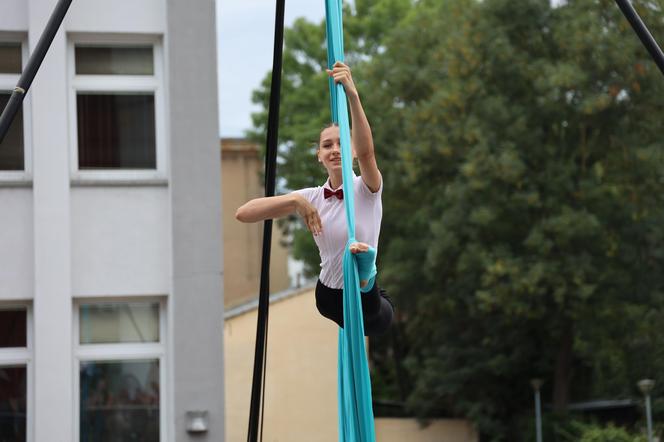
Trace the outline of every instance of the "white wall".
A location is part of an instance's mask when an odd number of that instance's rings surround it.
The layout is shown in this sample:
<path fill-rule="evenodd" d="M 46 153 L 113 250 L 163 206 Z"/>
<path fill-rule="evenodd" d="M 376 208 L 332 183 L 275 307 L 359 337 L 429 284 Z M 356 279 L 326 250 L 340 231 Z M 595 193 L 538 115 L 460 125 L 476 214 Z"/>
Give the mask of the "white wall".
<path fill-rule="evenodd" d="M 17 299 L 31 299 L 34 292 L 34 263 L 33 222 L 32 192 L 31 188 L 0 188 L 0 300 Z"/>
<path fill-rule="evenodd" d="M 163 34 L 166 29 L 166 6 L 164 0 L 118 0 L 114 1 L 102 0 L 87 0 L 83 1 L 73 1 L 63 24 L 64 29 L 69 32 L 120 33 L 140 33 Z M 28 0 L 1 0 L 0 5 L 0 31 L 18 31 L 25 32 L 28 28 Z M 55 2 L 49 2 L 45 14 L 50 14 L 55 6 Z M 42 29 L 38 29 L 40 35 Z"/>
<path fill-rule="evenodd" d="M 119 33 L 140 33 L 163 34 L 166 30 L 166 2 L 162 0 L 117 0 L 113 1 L 103 0 L 86 0 L 84 1 L 73 1 L 64 24 L 68 32 Z"/>
<path fill-rule="evenodd" d="M 71 211 L 72 263 L 72 288 L 74 296 L 117 295 L 143 295 L 166 294 L 170 293 L 171 267 L 170 217 L 168 187 L 72 187 Z"/>
<path fill-rule="evenodd" d="M 35 281 L 33 310 L 34 314 L 34 398 L 34 414 L 33 418 L 35 441 L 49 440 L 68 441 L 73 440 L 72 402 L 73 398 L 72 377 L 72 357 L 62 357 L 72 354 L 72 334 L 70 227 L 69 210 L 70 203 L 68 155 L 67 104 L 67 88 L 66 41 L 65 31 L 61 29 L 56 35 L 30 91 L 32 109 L 32 137 L 34 236 L 34 251 Z M 30 51 L 33 51 L 56 4 L 56 0 L 29 0 L 28 5 Z"/>
<path fill-rule="evenodd" d="M 5 31 L 26 31 L 28 27 L 28 9 L 26 0 L 1 0 L 0 5 L 1 10 L 0 17 L 0 30 Z"/>

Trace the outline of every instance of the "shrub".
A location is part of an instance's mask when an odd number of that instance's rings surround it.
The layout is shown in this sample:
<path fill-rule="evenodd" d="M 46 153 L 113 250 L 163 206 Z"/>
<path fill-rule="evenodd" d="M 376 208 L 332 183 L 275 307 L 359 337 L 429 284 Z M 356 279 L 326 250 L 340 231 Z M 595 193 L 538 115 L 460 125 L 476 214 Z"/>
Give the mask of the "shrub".
<path fill-rule="evenodd" d="M 582 425 L 580 436 L 578 442 L 647 442 L 647 437 L 640 435 L 630 434 L 626 429 L 610 425 L 606 427 L 602 427 L 595 425 Z"/>

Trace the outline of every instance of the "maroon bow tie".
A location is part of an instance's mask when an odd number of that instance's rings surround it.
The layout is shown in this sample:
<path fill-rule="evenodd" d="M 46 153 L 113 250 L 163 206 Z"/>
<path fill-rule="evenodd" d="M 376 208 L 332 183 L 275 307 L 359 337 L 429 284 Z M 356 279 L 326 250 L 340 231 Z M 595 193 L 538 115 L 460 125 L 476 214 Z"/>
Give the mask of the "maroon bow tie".
<path fill-rule="evenodd" d="M 327 199 L 335 195 L 337 199 L 342 200 L 343 200 L 343 190 L 344 189 L 340 188 L 335 191 L 333 191 L 327 188 L 324 188 L 324 198 Z"/>

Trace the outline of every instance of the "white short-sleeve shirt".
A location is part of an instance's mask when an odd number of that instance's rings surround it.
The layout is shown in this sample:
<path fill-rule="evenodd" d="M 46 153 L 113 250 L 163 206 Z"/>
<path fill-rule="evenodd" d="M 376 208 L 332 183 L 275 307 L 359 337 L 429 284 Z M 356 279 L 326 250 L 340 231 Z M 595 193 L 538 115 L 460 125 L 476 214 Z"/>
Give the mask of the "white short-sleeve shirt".
<path fill-rule="evenodd" d="M 313 236 L 320 252 L 321 264 L 320 281 L 327 287 L 338 289 L 343 288 L 343 256 L 345 247 L 348 240 L 344 202 L 335 196 L 324 199 L 324 187 L 333 190 L 328 179 L 324 185 L 294 191 L 309 201 L 318 211 L 322 224 L 322 235 Z M 360 177 L 354 175 L 353 180 L 355 212 L 356 239 L 377 249 L 382 217 L 382 183 L 377 192 L 373 193 Z"/>

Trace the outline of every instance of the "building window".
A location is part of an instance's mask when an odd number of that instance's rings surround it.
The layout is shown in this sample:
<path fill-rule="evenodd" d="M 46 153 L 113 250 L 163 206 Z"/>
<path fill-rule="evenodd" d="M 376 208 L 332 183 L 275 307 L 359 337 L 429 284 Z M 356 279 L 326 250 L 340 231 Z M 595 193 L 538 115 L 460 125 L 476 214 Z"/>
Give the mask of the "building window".
<path fill-rule="evenodd" d="M 18 81 L 21 70 L 23 57 L 22 50 L 22 44 L 19 42 L 0 42 L 0 112 L 4 109 L 8 102 L 12 92 Z M 17 114 L 4 139 L 0 145 L 0 172 L 9 171 L 24 171 L 24 130 L 23 111 L 21 108 Z"/>
<path fill-rule="evenodd" d="M 77 136 L 72 150 L 74 178 L 115 179 L 165 178 L 165 149 L 163 141 L 164 111 L 161 52 L 158 42 L 148 44 L 91 42 L 73 41 L 70 46 L 72 77 L 71 117 L 72 133 Z"/>
<path fill-rule="evenodd" d="M 75 70 L 77 75 L 146 75 L 150 76 L 154 75 L 154 56 L 152 46 L 136 47 L 90 46 L 79 45 L 75 45 Z"/>
<path fill-rule="evenodd" d="M 0 74 L 21 74 L 22 61 L 21 44 L 17 42 L 0 42 Z"/>
<path fill-rule="evenodd" d="M 129 301 L 98 301 L 77 303 L 75 314 L 76 318 L 77 342 L 76 355 L 78 360 L 77 373 L 78 382 L 79 424 L 79 441 L 118 440 L 138 440 L 146 442 L 162 441 L 164 428 L 163 421 L 164 412 L 162 387 L 165 376 L 163 372 L 165 347 L 163 340 L 164 332 L 164 302 L 152 300 Z"/>
<path fill-rule="evenodd" d="M 148 94 L 123 95 L 117 94 L 78 93 L 77 98 L 78 145 L 79 169 L 156 169 L 156 160 L 154 95 Z"/>
<path fill-rule="evenodd" d="M 29 334 L 29 311 L 27 306 L 8 306 L 0 305 L 0 441 L 24 442 L 28 440 L 29 425 L 28 400 L 29 396 L 28 383 L 30 369 L 31 354 Z"/>
<path fill-rule="evenodd" d="M 80 344 L 138 343 L 160 343 L 160 305 L 155 302 L 133 302 L 126 303 L 83 304 L 80 308 L 79 324 L 80 330 Z"/>

